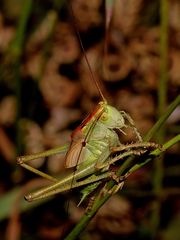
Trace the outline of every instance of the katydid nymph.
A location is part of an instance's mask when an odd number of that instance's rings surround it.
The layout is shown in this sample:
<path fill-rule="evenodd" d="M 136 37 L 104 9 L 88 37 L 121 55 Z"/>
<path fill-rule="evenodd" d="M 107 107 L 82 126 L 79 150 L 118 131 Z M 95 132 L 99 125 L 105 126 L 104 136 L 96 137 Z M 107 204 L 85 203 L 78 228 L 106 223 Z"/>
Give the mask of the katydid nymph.
<path fill-rule="evenodd" d="M 92 112 L 72 133 L 71 138 L 71 143 L 64 146 L 37 154 L 26 156 L 22 156 L 18 158 L 18 163 L 23 167 L 46 179 L 51 180 L 51 184 L 25 196 L 28 201 L 38 200 L 43 198 L 81 186 L 84 186 L 83 195 L 80 202 L 89 194 L 91 193 L 104 181 L 111 178 L 115 179 L 114 173 L 110 169 L 111 165 L 119 160 L 132 155 L 141 155 L 149 149 L 158 147 L 156 144 L 148 142 L 147 143 L 143 142 L 141 137 L 135 126 L 133 121 L 129 115 L 126 112 L 117 110 L 116 108 L 108 104 L 102 92 L 100 87 L 91 70 L 90 65 L 83 47 L 81 47 L 92 76 L 92 80 L 96 86 L 98 90 L 102 100 L 100 101 Z M 75 171 L 64 178 L 60 179 L 53 177 L 48 174 L 36 169 L 28 164 L 28 161 L 42 157 L 46 157 L 55 154 L 61 153 L 62 152 L 66 152 L 65 161 L 65 168 L 75 168 Z M 127 127 L 132 128 L 137 139 L 136 143 L 125 145 L 122 144 L 119 137 L 120 134 L 124 134 Z M 117 190 L 125 179 L 117 180 Z M 83 45 L 79 36 L 80 44 Z"/>

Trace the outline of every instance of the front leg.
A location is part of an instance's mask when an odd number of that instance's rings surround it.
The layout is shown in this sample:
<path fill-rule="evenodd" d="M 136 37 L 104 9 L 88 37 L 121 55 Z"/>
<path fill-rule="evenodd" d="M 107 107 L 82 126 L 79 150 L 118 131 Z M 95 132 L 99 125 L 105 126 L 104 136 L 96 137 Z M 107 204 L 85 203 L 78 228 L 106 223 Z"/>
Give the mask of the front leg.
<path fill-rule="evenodd" d="M 132 128 L 138 141 L 141 142 L 142 142 L 142 138 L 134 123 L 134 122 L 130 115 L 128 114 L 124 111 L 120 111 L 120 112 L 124 118 L 126 121 L 127 119 L 128 125 L 125 126 L 128 127 Z"/>
<path fill-rule="evenodd" d="M 124 181 L 122 181 L 117 184 L 115 184 L 112 188 L 107 190 L 106 188 L 106 184 L 108 183 L 106 183 L 101 192 L 102 195 L 106 195 L 106 194 L 110 195 L 114 195 L 115 194 L 120 190 L 122 189 L 124 185 Z"/>
<path fill-rule="evenodd" d="M 160 145 L 153 142 L 137 142 L 135 143 L 131 143 L 126 145 L 122 144 L 122 145 L 116 147 L 112 147 L 111 150 L 112 153 L 115 153 L 126 150 L 130 150 L 136 148 L 142 148 L 144 150 L 152 150 L 157 148 L 161 149 L 162 147 Z"/>
<path fill-rule="evenodd" d="M 147 151 L 145 150 L 129 150 L 131 151 L 124 152 L 118 155 L 111 159 L 106 160 L 106 162 L 102 163 L 98 163 L 98 165 L 96 165 L 96 167 L 98 170 L 105 169 L 103 170 L 109 169 L 110 165 L 111 165 L 120 160 L 125 158 L 126 157 L 134 155 L 139 156 L 145 153 Z"/>

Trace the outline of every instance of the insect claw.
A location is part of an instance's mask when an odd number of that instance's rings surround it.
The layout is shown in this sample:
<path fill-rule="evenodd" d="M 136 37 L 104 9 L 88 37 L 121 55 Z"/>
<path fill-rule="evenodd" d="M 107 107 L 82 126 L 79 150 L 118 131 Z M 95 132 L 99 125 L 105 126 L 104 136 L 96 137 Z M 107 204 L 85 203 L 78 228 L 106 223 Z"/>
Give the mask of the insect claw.
<path fill-rule="evenodd" d="M 22 163 L 23 165 L 23 157 L 17 157 L 17 163 L 21 165 Z"/>
<path fill-rule="evenodd" d="M 24 198 L 26 201 L 31 202 L 32 202 L 32 197 L 30 193 L 29 195 L 25 195 Z"/>
<path fill-rule="evenodd" d="M 116 184 L 112 189 L 108 191 L 108 194 L 113 195 L 117 193 L 118 191 L 122 189 L 124 185 L 124 181 L 120 182 L 117 186 Z"/>
<path fill-rule="evenodd" d="M 111 172 L 111 178 L 119 184 L 120 184 L 120 183 L 125 181 L 129 175 L 129 174 L 126 173 L 125 175 L 121 176 L 117 176 L 115 172 Z"/>
<path fill-rule="evenodd" d="M 111 172 L 111 178 L 117 183 L 121 182 L 120 181 L 120 177 L 117 176 L 115 172 Z"/>

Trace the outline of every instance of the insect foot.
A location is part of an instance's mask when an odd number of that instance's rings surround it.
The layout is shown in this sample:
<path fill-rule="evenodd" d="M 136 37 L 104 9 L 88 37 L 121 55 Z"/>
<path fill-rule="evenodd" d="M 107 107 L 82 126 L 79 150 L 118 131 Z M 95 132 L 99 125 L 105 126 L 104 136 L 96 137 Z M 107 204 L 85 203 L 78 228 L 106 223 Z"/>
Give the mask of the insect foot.
<path fill-rule="evenodd" d="M 114 195 L 115 194 L 120 190 L 122 189 L 124 185 L 124 181 L 122 181 L 118 184 L 115 185 L 115 187 L 114 185 L 112 189 L 108 190 L 108 194 L 110 195 Z"/>
<path fill-rule="evenodd" d="M 24 198 L 26 201 L 31 202 L 32 202 L 32 197 L 30 193 L 29 195 L 25 195 Z"/>
<path fill-rule="evenodd" d="M 117 176 L 115 172 L 112 171 L 111 174 L 111 176 L 110 176 L 115 182 L 119 184 L 120 183 L 126 180 L 129 174 L 125 174 L 124 176 Z"/>
<path fill-rule="evenodd" d="M 24 163 L 23 156 L 19 157 L 17 157 L 17 162 L 20 166 L 21 165 Z"/>

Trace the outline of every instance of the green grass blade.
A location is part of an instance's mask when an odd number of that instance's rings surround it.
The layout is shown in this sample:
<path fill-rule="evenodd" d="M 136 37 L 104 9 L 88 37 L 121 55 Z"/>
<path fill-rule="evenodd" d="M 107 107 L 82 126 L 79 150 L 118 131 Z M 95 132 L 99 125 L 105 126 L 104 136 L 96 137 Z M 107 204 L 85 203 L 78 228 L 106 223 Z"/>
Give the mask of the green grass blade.
<path fill-rule="evenodd" d="M 175 109 L 180 103 L 180 95 L 178 95 L 174 101 L 168 106 L 167 111 L 165 111 L 165 112 L 159 119 L 156 123 L 150 130 L 146 135 L 144 138 L 144 141 L 149 141 L 158 131 L 165 123 L 168 118 Z"/>

